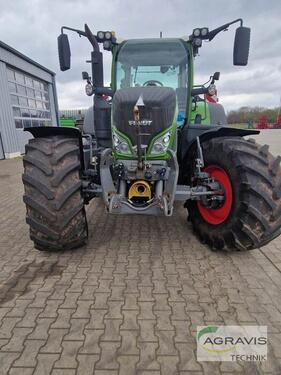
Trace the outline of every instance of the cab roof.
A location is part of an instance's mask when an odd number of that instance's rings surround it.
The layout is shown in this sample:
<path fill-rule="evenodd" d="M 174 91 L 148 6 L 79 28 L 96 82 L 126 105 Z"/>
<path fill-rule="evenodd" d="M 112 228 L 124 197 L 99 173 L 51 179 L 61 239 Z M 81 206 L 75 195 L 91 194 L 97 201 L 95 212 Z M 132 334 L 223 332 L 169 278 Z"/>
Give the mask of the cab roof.
<path fill-rule="evenodd" d="M 122 63 L 133 66 L 146 65 L 179 65 L 187 61 L 187 53 L 186 42 L 178 38 L 148 38 L 146 39 L 132 39 L 124 41 L 120 45 L 117 59 Z"/>

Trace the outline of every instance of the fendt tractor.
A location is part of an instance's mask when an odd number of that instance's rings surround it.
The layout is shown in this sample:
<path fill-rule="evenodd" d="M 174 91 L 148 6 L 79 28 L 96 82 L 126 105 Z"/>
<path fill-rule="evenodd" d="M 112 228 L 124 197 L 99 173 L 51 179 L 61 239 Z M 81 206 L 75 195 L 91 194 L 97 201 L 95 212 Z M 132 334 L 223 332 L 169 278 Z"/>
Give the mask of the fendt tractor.
<path fill-rule="evenodd" d="M 93 105 L 86 114 L 82 131 L 76 128 L 42 127 L 28 129 L 34 137 L 26 146 L 23 180 L 25 189 L 24 200 L 27 210 L 27 222 L 30 227 L 30 235 L 37 249 L 54 251 L 74 248 L 86 244 L 88 233 L 85 207 L 94 197 L 101 197 L 108 213 L 113 214 L 172 215 L 175 201 L 182 201 L 188 212 L 188 219 L 199 238 L 213 249 L 222 250 L 249 250 L 265 245 L 281 233 L 281 182 L 280 157 L 275 158 L 269 153 L 268 146 L 260 146 L 250 137 L 260 132 L 228 127 L 223 107 L 215 102 L 211 103 L 205 98 L 216 94 L 215 82 L 219 79 L 219 72 L 214 73 L 205 85 L 193 85 L 193 62 L 204 41 L 212 41 L 217 34 L 228 29 L 230 25 L 238 23 L 234 41 L 233 64 L 243 66 L 247 65 L 250 41 L 250 29 L 244 26 L 241 18 L 211 30 L 206 27 L 194 29 L 189 37 L 146 39 L 118 40 L 112 31 L 99 31 L 95 36 L 85 23 L 84 31 L 62 26 L 58 41 L 60 67 L 63 72 L 71 68 L 71 52 L 66 29 L 88 39 L 92 47 L 91 58 L 87 62 L 91 64 L 91 77 L 86 71 L 81 74 L 86 83 L 85 90 L 88 96 L 94 96 Z M 103 56 L 100 47 L 112 54 L 111 85 L 104 87 Z"/>

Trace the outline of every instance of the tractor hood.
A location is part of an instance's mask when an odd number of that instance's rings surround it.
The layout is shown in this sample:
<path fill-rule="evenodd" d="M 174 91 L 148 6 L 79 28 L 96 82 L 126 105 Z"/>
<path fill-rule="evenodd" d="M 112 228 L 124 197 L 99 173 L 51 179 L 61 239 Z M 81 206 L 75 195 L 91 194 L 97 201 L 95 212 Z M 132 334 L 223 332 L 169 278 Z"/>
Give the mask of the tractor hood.
<path fill-rule="evenodd" d="M 137 87 L 133 88 L 120 89 L 116 92 L 113 98 L 112 109 L 112 117 L 113 125 L 121 132 L 129 137 L 133 145 L 136 145 L 137 141 L 137 136 L 136 121 L 134 121 L 134 108 L 137 103 L 140 114 L 139 124 L 141 132 L 141 141 L 143 145 L 148 145 L 151 140 L 159 133 L 172 126 L 175 113 L 176 103 L 176 97 L 175 92 L 172 88 L 164 87 Z"/>

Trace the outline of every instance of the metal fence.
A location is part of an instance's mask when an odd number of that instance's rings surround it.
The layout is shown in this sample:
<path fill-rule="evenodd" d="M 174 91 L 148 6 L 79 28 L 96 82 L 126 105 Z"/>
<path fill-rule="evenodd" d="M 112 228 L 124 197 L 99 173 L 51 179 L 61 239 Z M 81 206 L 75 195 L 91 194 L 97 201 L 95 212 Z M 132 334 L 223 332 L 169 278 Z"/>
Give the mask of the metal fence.
<path fill-rule="evenodd" d="M 59 110 L 59 117 L 62 118 L 62 117 L 69 118 L 73 118 L 78 120 L 79 119 L 84 118 L 87 110 L 86 108 L 81 108 L 83 109 L 65 110 Z"/>

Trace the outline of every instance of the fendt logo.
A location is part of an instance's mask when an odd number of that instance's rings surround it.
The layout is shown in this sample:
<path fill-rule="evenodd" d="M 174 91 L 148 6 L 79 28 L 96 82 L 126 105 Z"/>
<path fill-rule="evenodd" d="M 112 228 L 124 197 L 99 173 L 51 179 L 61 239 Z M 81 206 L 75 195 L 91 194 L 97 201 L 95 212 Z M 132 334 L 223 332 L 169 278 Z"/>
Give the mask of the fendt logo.
<path fill-rule="evenodd" d="M 128 122 L 130 126 L 150 126 L 152 122 L 152 120 L 143 120 L 137 121 L 133 120 L 129 120 Z"/>
<path fill-rule="evenodd" d="M 197 361 L 203 361 L 267 361 L 267 327 L 265 326 L 203 326 L 197 327 Z"/>

